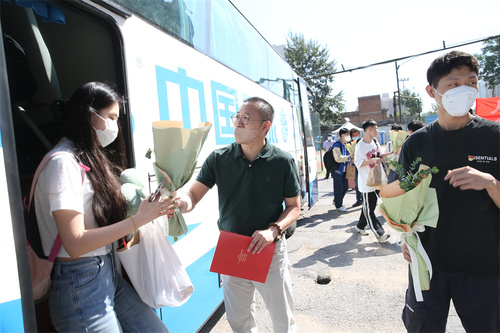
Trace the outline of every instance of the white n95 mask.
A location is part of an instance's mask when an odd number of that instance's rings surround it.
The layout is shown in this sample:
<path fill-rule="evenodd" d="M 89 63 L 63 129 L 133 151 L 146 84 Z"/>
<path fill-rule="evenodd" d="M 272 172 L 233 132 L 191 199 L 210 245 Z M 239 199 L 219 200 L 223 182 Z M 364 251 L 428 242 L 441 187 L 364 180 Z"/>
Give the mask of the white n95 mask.
<path fill-rule="evenodd" d="M 99 130 L 94 127 L 94 129 L 96 132 L 97 137 L 102 147 L 105 147 L 112 143 L 117 137 L 118 135 L 118 130 L 119 132 L 117 120 L 108 119 L 105 119 L 98 114 L 97 112 L 93 111 L 92 111 L 96 116 L 105 121 L 107 127 L 103 130 Z"/>
<path fill-rule="evenodd" d="M 437 90 L 433 88 L 436 93 L 442 97 L 442 101 L 443 105 L 436 103 L 445 109 L 451 116 L 456 117 L 460 117 L 466 115 L 474 103 L 478 92 L 475 88 L 463 85 L 449 90 L 444 93 L 445 94 L 440 94 Z"/>

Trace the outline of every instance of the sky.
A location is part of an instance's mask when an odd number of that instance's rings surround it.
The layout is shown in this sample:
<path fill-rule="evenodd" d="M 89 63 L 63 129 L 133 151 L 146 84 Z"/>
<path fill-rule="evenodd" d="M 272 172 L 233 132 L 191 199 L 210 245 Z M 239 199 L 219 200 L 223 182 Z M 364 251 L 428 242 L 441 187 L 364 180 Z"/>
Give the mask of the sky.
<path fill-rule="evenodd" d="M 271 45 L 285 45 L 289 33 L 303 34 L 306 40 L 313 40 L 329 50 L 330 61 L 336 61 L 336 70 L 349 69 L 435 50 L 443 50 L 443 42 L 448 47 L 500 34 L 500 0 L 422 0 L 416 1 L 396 0 L 238 0 L 230 0 Z M 397 89 L 396 71 L 394 62 L 366 69 L 334 75 L 333 93 L 344 92 L 346 111 L 355 111 L 358 105 L 358 97 L 364 96 L 388 94 L 391 98 Z M 422 96 L 424 113 L 431 110 L 432 100 L 426 93 L 426 71 L 433 59 L 452 50 L 448 49 L 423 56 L 406 59 L 398 62 L 399 87 L 412 90 Z M 455 49 L 473 54 L 481 52 L 482 43 L 476 43 Z"/>

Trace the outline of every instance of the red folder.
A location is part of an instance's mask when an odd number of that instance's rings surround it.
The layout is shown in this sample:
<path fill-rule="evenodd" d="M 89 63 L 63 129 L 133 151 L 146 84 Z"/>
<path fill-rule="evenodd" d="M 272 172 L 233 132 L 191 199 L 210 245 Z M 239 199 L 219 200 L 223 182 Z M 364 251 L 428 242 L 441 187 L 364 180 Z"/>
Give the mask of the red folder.
<path fill-rule="evenodd" d="M 247 236 L 225 231 L 221 231 L 211 266 L 210 271 L 263 283 L 265 283 L 270 266 L 274 253 L 276 243 L 269 244 L 258 254 L 253 254 L 247 251 L 249 245 L 253 237 Z"/>

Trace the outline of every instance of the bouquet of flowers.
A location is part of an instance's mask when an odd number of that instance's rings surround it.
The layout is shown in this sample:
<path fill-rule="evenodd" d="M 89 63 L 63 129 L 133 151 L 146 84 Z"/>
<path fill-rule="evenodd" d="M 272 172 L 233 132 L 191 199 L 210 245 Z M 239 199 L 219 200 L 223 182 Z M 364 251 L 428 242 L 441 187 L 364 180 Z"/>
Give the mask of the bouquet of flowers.
<path fill-rule="evenodd" d="M 392 144 L 391 150 L 397 153 L 400 147 L 401 147 L 408 136 L 408 132 L 402 131 L 398 131 L 390 130 L 389 133 L 389 138 Z"/>
<path fill-rule="evenodd" d="M 350 152 L 349 153 L 353 154 L 355 152 L 355 148 L 357 144 L 357 142 L 353 140 L 349 143 L 345 145 L 346 149 Z"/>
<path fill-rule="evenodd" d="M 421 243 L 418 233 L 424 231 L 426 227 L 436 227 L 439 215 L 439 211 L 435 189 L 429 187 L 432 177 L 432 173 L 436 173 L 439 171 L 436 167 L 430 168 L 428 166 L 421 164 L 417 172 L 413 173 L 422 158 L 418 158 L 410 165 L 410 171 L 405 175 L 402 167 L 398 164 L 394 162 L 389 162 L 395 169 L 399 176 L 400 180 L 381 187 L 380 195 L 382 202 L 379 207 L 382 214 L 392 228 L 400 233 L 400 240 L 399 245 L 406 244 L 410 253 L 411 259 L 410 265 L 417 301 L 422 301 L 423 299 L 421 290 L 428 290 L 432 276 L 432 266 L 430 260 Z"/>
<path fill-rule="evenodd" d="M 163 182 L 161 194 L 174 197 L 176 191 L 186 184 L 190 179 L 195 169 L 198 156 L 210 130 L 212 124 L 208 122 L 201 123 L 198 128 L 190 129 L 183 128 L 182 122 L 178 121 L 155 121 L 153 125 L 154 153 L 156 162 L 153 165 L 158 185 Z M 180 211 L 177 206 L 175 212 L 168 222 L 168 232 L 176 241 L 178 236 L 187 233 L 187 226 Z"/>

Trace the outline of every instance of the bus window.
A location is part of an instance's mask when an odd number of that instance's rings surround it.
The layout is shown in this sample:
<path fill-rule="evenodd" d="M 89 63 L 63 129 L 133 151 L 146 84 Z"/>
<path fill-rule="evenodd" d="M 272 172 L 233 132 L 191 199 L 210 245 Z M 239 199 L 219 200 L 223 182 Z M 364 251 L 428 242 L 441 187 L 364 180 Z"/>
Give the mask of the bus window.
<path fill-rule="evenodd" d="M 263 60 L 266 56 L 266 43 L 262 38 L 245 19 L 241 16 L 230 2 L 219 0 L 215 0 L 211 2 L 210 25 L 210 31 L 208 55 L 224 64 L 255 82 L 259 82 L 260 79 L 267 79 L 267 64 Z"/>
<path fill-rule="evenodd" d="M 291 68 L 283 60 L 274 49 L 268 46 L 268 53 L 269 85 L 268 89 L 272 91 L 276 94 L 285 99 L 291 102 L 292 98 L 291 93 L 293 77 Z"/>
<path fill-rule="evenodd" d="M 113 0 L 117 3 L 163 30 L 188 43 L 201 52 L 206 53 L 206 12 L 206 1 L 192 0 L 149 0 L 145 1 L 129 0 Z"/>

